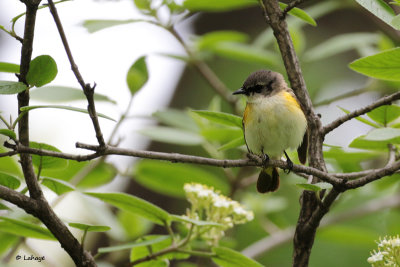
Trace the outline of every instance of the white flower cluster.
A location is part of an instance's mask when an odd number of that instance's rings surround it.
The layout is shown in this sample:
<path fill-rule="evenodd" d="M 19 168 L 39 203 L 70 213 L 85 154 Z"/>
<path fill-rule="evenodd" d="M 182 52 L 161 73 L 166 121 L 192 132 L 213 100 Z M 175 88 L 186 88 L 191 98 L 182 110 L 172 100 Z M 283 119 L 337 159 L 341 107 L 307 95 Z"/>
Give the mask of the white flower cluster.
<path fill-rule="evenodd" d="M 367 261 L 374 267 L 381 267 L 385 266 L 396 267 L 400 267 L 400 238 L 398 234 L 397 237 L 385 237 L 382 241 L 380 238 L 378 245 L 378 251 L 373 251 Z"/>
<path fill-rule="evenodd" d="M 224 231 L 232 227 L 236 224 L 242 224 L 252 220 L 254 217 L 253 212 L 245 210 L 241 204 L 221 194 L 213 188 L 205 185 L 193 183 L 183 185 L 188 201 L 192 204 L 191 209 L 187 211 L 187 216 L 192 219 L 207 221 L 221 224 L 221 226 L 216 226 L 210 227 L 209 231 L 203 232 L 201 233 L 201 237 L 207 240 L 212 244 L 217 244 L 220 239 L 224 234 Z"/>

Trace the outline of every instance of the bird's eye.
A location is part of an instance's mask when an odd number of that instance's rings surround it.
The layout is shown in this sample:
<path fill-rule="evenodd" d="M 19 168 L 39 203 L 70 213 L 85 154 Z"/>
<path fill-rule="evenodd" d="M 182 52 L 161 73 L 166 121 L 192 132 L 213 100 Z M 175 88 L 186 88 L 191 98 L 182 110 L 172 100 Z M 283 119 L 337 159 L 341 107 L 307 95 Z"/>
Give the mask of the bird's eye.
<path fill-rule="evenodd" d="M 255 93 L 261 93 L 261 91 L 263 87 L 262 85 L 256 85 L 252 88 Z"/>

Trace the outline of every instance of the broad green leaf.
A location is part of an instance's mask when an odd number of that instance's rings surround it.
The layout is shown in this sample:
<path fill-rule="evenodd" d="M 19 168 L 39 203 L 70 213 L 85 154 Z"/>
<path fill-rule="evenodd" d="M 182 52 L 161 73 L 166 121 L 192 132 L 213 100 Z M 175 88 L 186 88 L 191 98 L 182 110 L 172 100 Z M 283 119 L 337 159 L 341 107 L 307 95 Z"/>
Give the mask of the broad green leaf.
<path fill-rule="evenodd" d="M 35 58 L 31 61 L 28 73 L 26 79 L 28 83 L 33 86 L 40 87 L 51 82 L 56 76 L 58 71 L 56 63 L 52 57 L 47 55 L 42 55 Z"/>
<path fill-rule="evenodd" d="M 218 43 L 213 46 L 208 48 L 208 50 L 219 56 L 226 58 L 254 64 L 263 64 L 269 66 L 276 66 L 279 59 L 275 53 L 262 48 L 260 48 L 247 44 L 225 41 L 227 42 L 222 42 Z"/>
<path fill-rule="evenodd" d="M 400 143 L 400 129 L 392 128 L 380 128 L 378 129 L 374 129 L 369 132 L 364 138 L 364 139 L 374 141 L 386 141 L 398 144 Z"/>
<path fill-rule="evenodd" d="M 5 172 L 9 174 L 18 176 L 22 177 L 22 173 L 20 165 L 17 162 L 18 157 L 16 156 L 12 157 L 0 157 L 0 170 L 1 172 Z M 7 151 L 7 150 L 1 147 L 0 148 L 0 153 L 8 152 Z"/>
<path fill-rule="evenodd" d="M 30 95 L 32 99 L 44 101 L 49 102 L 63 102 L 63 103 L 71 101 L 86 100 L 86 96 L 84 94 L 82 89 L 75 88 L 62 86 L 47 86 L 43 87 L 37 88 L 30 91 Z M 116 105 L 116 102 L 105 95 L 94 93 L 94 101 L 103 101 L 112 103 Z"/>
<path fill-rule="evenodd" d="M 89 33 L 93 33 L 104 29 L 107 28 L 120 25 L 138 22 L 143 22 L 146 20 L 138 20 L 131 19 L 127 20 L 86 20 L 84 21 L 83 26 L 87 29 Z"/>
<path fill-rule="evenodd" d="M 395 15 L 394 11 L 392 9 L 385 1 L 381 0 L 356 0 L 356 2 L 380 19 L 392 27 L 391 23 Z"/>
<path fill-rule="evenodd" d="M 198 128 L 198 127 L 191 117 L 190 117 L 186 111 L 183 111 L 175 109 L 164 109 L 166 110 L 158 111 L 152 114 L 153 117 L 157 118 L 158 121 L 168 126 L 176 127 L 179 128 L 190 131 L 197 132 Z"/>
<path fill-rule="evenodd" d="M 182 145 L 188 145 L 190 146 L 202 144 L 203 140 L 198 134 L 191 131 L 180 129 L 170 127 L 160 126 L 155 126 L 142 129 L 138 131 L 138 132 L 152 139 L 152 140 L 166 143 Z"/>
<path fill-rule="evenodd" d="M 46 177 L 44 178 L 43 178 L 41 183 L 48 188 L 58 195 L 59 195 L 72 191 L 76 190 L 75 189 L 72 185 L 62 180 L 57 179 L 53 178 Z"/>
<path fill-rule="evenodd" d="M 69 181 L 87 166 L 90 164 L 97 164 L 98 159 L 90 162 L 84 161 L 80 162 L 72 160 L 69 161 L 68 168 L 62 169 L 46 169 L 42 170 L 42 176 L 47 177 L 56 177 L 61 180 L 65 181 Z"/>
<path fill-rule="evenodd" d="M 397 48 L 389 50 L 370 56 L 364 57 L 353 62 L 348 65 L 353 70 L 367 76 L 379 79 L 393 81 L 400 81 L 400 48 Z"/>
<path fill-rule="evenodd" d="M 216 31 L 208 33 L 207 33 L 199 37 L 196 43 L 198 50 L 207 50 L 212 48 L 219 44 L 219 43 L 228 41 L 233 42 L 238 42 L 242 43 L 246 42 L 249 38 L 249 36 L 241 32 L 233 31 Z"/>
<path fill-rule="evenodd" d="M 17 73 L 21 72 L 20 71 L 20 66 L 17 64 L 10 63 L 4 62 L 0 62 L 0 72 Z"/>
<path fill-rule="evenodd" d="M 354 139 L 349 145 L 350 148 L 354 148 L 370 150 L 378 150 L 387 151 L 389 142 L 387 141 L 377 141 L 369 140 L 365 139 L 366 135 L 362 135 Z"/>
<path fill-rule="evenodd" d="M 140 258 L 146 257 L 150 254 L 157 252 L 170 246 L 171 246 L 172 242 L 171 238 L 170 237 L 163 240 L 147 246 L 143 246 L 133 247 L 131 251 L 130 258 L 131 262 Z M 165 254 L 159 257 L 157 257 L 158 260 L 165 259 L 185 259 L 189 257 L 190 255 L 183 253 L 176 252 L 172 252 L 172 253 Z M 157 239 L 161 236 L 159 235 L 148 235 L 141 238 L 145 241 Z"/>
<path fill-rule="evenodd" d="M 329 242 L 330 243 L 335 243 L 343 245 L 352 246 L 359 248 L 371 249 L 371 244 L 374 243 L 370 240 L 375 240 L 379 234 L 376 230 L 371 230 L 371 227 L 367 228 L 361 225 L 353 225 L 355 226 L 346 225 L 340 224 L 342 225 L 335 225 L 327 227 L 321 230 L 318 235 L 321 239 Z"/>
<path fill-rule="evenodd" d="M 165 260 L 152 260 L 143 262 L 135 265 L 135 267 L 166 267 L 170 266 L 168 259 L 163 259 Z M 181 265 L 180 267 L 182 267 Z"/>
<path fill-rule="evenodd" d="M 7 187 L 14 190 L 18 189 L 21 183 L 19 179 L 15 177 L 5 173 L 1 172 L 0 173 L 0 185 Z"/>
<path fill-rule="evenodd" d="M 311 16 L 301 9 L 294 7 L 296 8 L 294 8 L 288 12 L 289 14 L 298 18 L 313 26 L 317 26 L 317 24 L 316 22 Z M 287 6 L 288 5 L 280 2 L 279 2 L 280 7 L 283 11 Z"/>
<path fill-rule="evenodd" d="M 332 185 L 328 183 L 322 182 L 313 184 L 303 183 L 299 183 L 295 185 L 303 189 L 311 191 L 318 192 L 324 189 L 328 189 L 332 188 Z"/>
<path fill-rule="evenodd" d="M 153 228 L 154 224 L 148 220 L 142 217 L 132 213 L 124 211 L 125 210 L 119 210 L 117 216 L 119 223 L 125 231 L 124 232 L 125 236 L 127 240 L 135 239 L 139 237 L 149 233 Z M 136 227 L 132 227 L 133 224 Z"/>
<path fill-rule="evenodd" d="M 97 225 L 92 225 L 80 223 L 69 223 L 68 225 L 71 227 L 79 229 L 84 231 L 91 232 L 102 232 L 109 231 L 111 228 L 109 226 Z"/>
<path fill-rule="evenodd" d="M 245 145 L 245 142 L 243 134 L 242 136 L 235 139 L 225 144 L 218 148 L 219 151 L 223 151 L 238 147 Z"/>
<path fill-rule="evenodd" d="M 19 82 L 5 81 L 0 81 L 0 95 L 3 94 L 16 94 L 24 91 L 28 88 L 27 87 L 24 83 Z"/>
<path fill-rule="evenodd" d="M 198 115 L 210 121 L 229 126 L 233 126 L 238 127 L 242 130 L 242 118 L 238 116 L 232 114 L 220 112 L 208 111 L 197 110 L 196 112 L 195 110 L 191 112 L 193 112 Z"/>
<path fill-rule="evenodd" d="M 347 33 L 345 34 L 337 35 L 327 40 L 308 50 L 304 55 L 304 60 L 309 61 L 315 61 L 324 59 L 345 52 L 362 47 L 371 46 L 375 45 L 379 42 L 380 36 L 379 34 L 371 33 Z"/>
<path fill-rule="evenodd" d="M 26 111 L 30 111 L 35 109 L 44 108 L 48 108 L 61 109 L 79 112 L 88 114 L 88 111 L 85 109 L 78 108 L 74 107 L 57 105 L 40 105 L 36 106 L 29 106 L 21 107 L 20 110 L 26 112 Z M 110 120 L 115 121 L 114 119 L 101 113 L 97 113 L 98 117 L 101 117 Z"/>
<path fill-rule="evenodd" d="M 101 186 L 110 182 L 114 179 L 117 173 L 117 171 L 113 164 L 102 162 L 81 179 L 77 185 L 77 187 L 82 188 L 92 188 Z"/>
<path fill-rule="evenodd" d="M 170 236 L 164 235 L 160 235 L 155 238 L 141 241 L 136 241 L 125 244 L 114 246 L 107 247 L 103 247 L 98 249 L 98 253 L 106 253 L 124 250 L 131 249 L 135 247 L 147 246 L 155 244 L 171 238 Z"/>
<path fill-rule="evenodd" d="M 142 199 L 138 198 L 134 196 L 123 193 L 85 193 L 88 195 L 97 198 L 118 208 L 144 217 L 157 224 L 164 225 L 170 223 L 170 214 L 164 210 Z"/>
<path fill-rule="evenodd" d="M 3 255 L 3 253 L 7 252 L 11 247 L 15 245 L 20 238 L 19 237 L 15 235 L 2 232 L 0 232 L 0 241 L 1 239 L 0 246 L 0 255 Z"/>
<path fill-rule="evenodd" d="M 355 119 L 363 123 L 373 127 L 375 128 L 379 128 L 380 126 L 362 117 L 356 117 Z M 340 109 L 347 114 L 351 113 L 350 112 L 350 111 L 345 109 L 341 107 L 338 108 Z"/>
<path fill-rule="evenodd" d="M 135 61 L 128 71 L 126 79 L 128 86 L 129 90 L 133 96 L 137 91 L 143 87 L 143 85 L 147 82 L 149 77 L 146 63 L 145 58 L 147 57 L 143 56 L 141 57 Z"/>
<path fill-rule="evenodd" d="M 210 127 L 204 128 L 200 130 L 201 135 L 207 139 L 208 140 L 213 141 L 217 141 L 223 143 L 229 142 L 233 140 L 242 137 L 243 139 L 243 130 L 236 127 L 212 127 L 215 125 L 210 125 Z M 219 126 L 221 125 L 216 125 Z"/>
<path fill-rule="evenodd" d="M 20 236 L 31 238 L 43 239 L 48 240 L 56 240 L 56 239 L 47 228 L 42 227 L 35 224 L 29 223 L 25 221 L 18 220 L 0 216 L 0 232 L 4 232 Z"/>
<path fill-rule="evenodd" d="M 0 135 L 8 136 L 9 137 L 14 140 L 16 139 L 16 135 L 14 131 L 7 129 L 0 129 Z"/>
<path fill-rule="evenodd" d="M 53 168 L 64 168 L 68 166 L 69 161 L 65 159 L 52 157 L 48 156 L 32 155 L 32 160 L 33 164 L 37 167 L 41 166 L 42 169 Z M 44 143 L 30 142 L 30 147 L 43 150 L 47 150 L 57 152 L 61 152 L 60 150 L 53 146 Z"/>
<path fill-rule="evenodd" d="M 204 221 L 191 219 L 185 216 L 174 215 L 173 214 L 171 218 L 173 222 L 174 221 L 187 223 L 190 223 L 197 226 L 207 226 L 220 227 L 224 227 L 224 225 L 217 223 L 208 221 Z"/>
<path fill-rule="evenodd" d="M 213 246 L 212 251 L 217 255 L 212 257 L 212 260 L 217 264 L 222 267 L 260 267 L 264 266 L 250 258 L 249 258 L 238 252 L 228 248 L 224 247 L 214 247 Z"/>
<path fill-rule="evenodd" d="M 215 12 L 228 11 L 236 9 L 244 8 L 257 5 L 259 1 L 255 0 L 217 0 L 219 1 L 211 0 L 186 0 L 183 2 L 183 6 L 193 12 L 202 11 L 208 11 Z"/>
<path fill-rule="evenodd" d="M 338 164 L 342 171 L 342 172 L 346 172 L 361 171 L 362 169 L 360 164 L 364 161 L 373 159 L 383 155 L 379 152 L 361 151 L 354 151 L 356 152 L 349 151 L 345 151 L 340 148 L 332 148 L 327 151 L 324 151 L 324 158 L 334 160 Z"/>
<path fill-rule="evenodd" d="M 367 113 L 368 117 L 369 117 L 375 121 L 385 126 L 389 123 L 397 119 L 400 115 L 400 107 L 396 105 L 386 105 L 379 107 Z"/>
<path fill-rule="evenodd" d="M 135 167 L 133 178 L 134 179 L 143 186 L 149 189 L 162 194 L 174 197 L 184 198 L 185 194 L 183 188 L 184 184 L 187 183 L 194 182 L 211 186 L 225 194 L 229 193 L 229 185 L 220 177 L 201 168 L 186 164 L 179 164 L 164 162 L 149 160 L 141 160 Z"/>

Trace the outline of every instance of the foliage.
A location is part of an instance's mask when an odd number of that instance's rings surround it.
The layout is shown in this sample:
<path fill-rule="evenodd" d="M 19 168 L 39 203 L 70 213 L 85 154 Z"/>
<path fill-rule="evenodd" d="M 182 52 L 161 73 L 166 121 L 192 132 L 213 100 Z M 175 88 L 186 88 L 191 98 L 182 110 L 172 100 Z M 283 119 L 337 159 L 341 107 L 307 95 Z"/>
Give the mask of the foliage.
<path fill-rule="evenodd" d="M 56 196 L 55 207 L 64 197 L 74 194 L 79 195 L 90 212 L 103 214 L 82 222 L 78 217 L 65 225 L 82 231 L 81 246 L 98 248 L 85 240 L 88 231 L 96 241 L 100 234 L 108 240 L 98 250 L 96 257 L 105 258 L 104 254 L 112 253 L 109 264 L 117 264 L 114 255 L 122 255 L 124 261 L 137 266 L 170 266 L 170 260 L 190 265 L 188 258 L 198 257 L 205 266 L 215 263 L 220 266 L 289 266 L 291 251 L 286 233 L 295 227 L 298 214 L 298 196 L 301 190 L 313 191 L 319 197 L 334 187 L 328 182 L 311 183 L 294 175 L 281 174 L 283 184 L 278 192 L 266 196 L 256 195 L 253 184 L 255 168 L 212 168 L 144 159 L 123 170 L 105 155 L 86 163 L 38 153 L 44 151 L 53 155 L 67 155 L 53 145 L 32 140 L 28 147 L 37 151 L 32 156 L 32 163 L 40 188 Z M 171 108 L 157 111 L 149 118 L 157 123 L 138 131 L 166 151 L 203 155 L 215 159 L 243 159 L 246 150 L 242 129 L 241 111 L 245 102 L 230 100 L 231 88 L 239 88 L 246 73 L 257 68 L 266 68 L 285 73 L 272 31 L 262 26 L 256 35 L 251 30 L 214 30 L 184 41 L 175 26 L 197 12 L 236 12 L 249 7 L 258 8 L 258 0 L 206 0 L 164 1 L 134 0 L 133 3 L 141 15 L 130 19 L 93 19 L 84 21 L 83 26 L 91 33 L 132 23 L 149 23 L 166 31 L 182 45 L 187 54 L 183 56 L 163 54 L 199 69 L 204 76 L 204 65 L 210 64 L 221 76 L 214 78 L 206 77 L 211 84 L 220 84 L 216 95 L 207 94 L 208 85 L 192 81 L 193 89 L 185 91 L 185 106 L 198 108 L 179 109 Z M 378 96 L 398 90 L 400 78 L 400 49 L 394 45 L 399 41 L 381 31 L 367 32 L 344 32 L 328 37 L 317 37 L 310 32 L 319 30 L 319 19 L 334 14 L 338 10 L 363 8 L 394 29 L 400 29 L 400 15 L 396 15 L 392 6 L 400 4 L 397 0 L 388 4 L 381 0 L 357 0 L 357 5 L 336 1 L 323 1 L 310 4 L 305 8 L 295 7 L 288 12 L 287 21 L 296 51 L 299 56 L 312 100 L 318 105 L 338 104 L 342 115 L 351 114 L 346 101 L 360 94 L 367 96 L 371 92 Z M 359 266 L 370 250 L 373 238 L 382 235 L 400 233 L 397 211 L 367 210 L 369 201 L 389 202 L 386 197 L 395 195 L 399 188 L 399 173 L 373 183 L 347 193 L 332 210 L 315 242 L 315 255 L 311 260 L 311 266 Z M 1 156 L 20 144 L 18 128 L 27 114 L 37 109 L 59 109 L 84 113 L 92 118 L 96 116 L 117 122 L 107 144 L 118 144 L 114 140 L 120 126 L 129 118 L 132 103 L 138 92 L 148 86 L 153 74 L 149 69 L 151 55 L 143 55 L 134 61 L 124 76 L 130 101 L 118 119 L 103 113 L 71 106 L 69 102 L 91 100 L 87 90 L 51 84 L 61 69 L 50 55 L 40 55 L 31 60 L 25 83 L 20 80 L 0 81 L 0 96 L 27 93 L 34 99 L 46 104 L 20 107 L 17 118 L 6 119 L 12 112 L 0 110 L 0 139 L 6 143 L 0 150 Z M 354 118 L 365 128 L 356 135 L 343 136 L 348 145 L 325 145 L 324 154 L 330 173 L 354 173 L 373 168 L 381 168 L 390 156 L 397 162 L 400 142 L 400 106 L 396 102 L 389 105 L 382 105 Z M 35 218 L 25 216 L 6 201 L 0 200 L 0 237 L 0 253 L 4 259 L 10 258 L 7 253 L 14 252 L 25 238 L 56 240 L 53 234 Z M 22 158 L 0 156 L 0 185 L 23 195 L 29 190 L 18 162 Z M 382 239 L 368 261 L 373 267 L 398 260 L 398 237 Z M 133 193 L 101 193 L 103 187 L 122 176 L 129 179 L 139 189 Z M 259 254 L 247 249 L 261 240 L 272 240 L 276 237 L 282 238 L 280 249 L 275 245 Z M 20 64 L 0 62 L 0 72 L 20 74 Z M 25 13 L 14 18 L 10 29 L 0 25 L 1 32 L 19 40 L 14 25 Z M 111 94 L 105 95 L 92 92 L 95 104 L 101 101 L 118 105 Z M 342 257 L 329 261 L 324 249 L 337 251 Z M 191 99 L 190 93 L 200 90 L 206 99 Z M 109 204 L 96 206 L 94 199 Z M 353 81 L 348 93 L 343 87 Z M 281 10 L 285 10 L 289 4 L 280 3 Z M 323 118 L 329 113 L 320 108 Z M 122 237 L 115 233 L 124 233 Z"/>

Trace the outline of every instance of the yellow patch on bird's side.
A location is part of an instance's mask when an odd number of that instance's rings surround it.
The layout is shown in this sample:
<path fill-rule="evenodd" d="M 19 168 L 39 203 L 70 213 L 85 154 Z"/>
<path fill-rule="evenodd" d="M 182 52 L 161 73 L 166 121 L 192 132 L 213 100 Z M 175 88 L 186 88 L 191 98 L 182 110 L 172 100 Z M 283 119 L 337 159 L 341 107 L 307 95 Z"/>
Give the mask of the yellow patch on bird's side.
<path fill-rule="evenodd" d="M 251 112 L 252 106 L 251 108 L 252 104 L 247 103 L 246 107 L 244 111 L 243 117 L 243 121 L 245 124 L 249 122 L 250 121 L 251 121 L 250 113 L 251 114 L 253 113 Z"/>
<path fill-rule="evenodd" d="M 288 92 L 285 91 L 282 93 L 286 101 L 286 105 L 289 109 L 293 109 L 291 108 L 295 107 L 299 109 L 301 109 L 299 104 L 295 97 L 291 94 Z"/>

